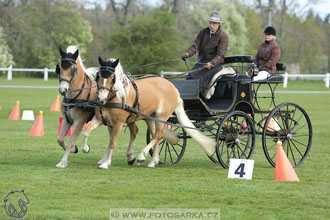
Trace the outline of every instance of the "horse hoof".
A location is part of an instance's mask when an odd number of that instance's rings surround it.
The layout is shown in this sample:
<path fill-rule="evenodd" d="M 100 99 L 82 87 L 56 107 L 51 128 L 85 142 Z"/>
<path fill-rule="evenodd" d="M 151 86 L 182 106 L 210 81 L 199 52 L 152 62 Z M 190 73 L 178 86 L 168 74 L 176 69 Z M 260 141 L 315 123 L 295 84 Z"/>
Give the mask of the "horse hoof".
<path fill-rule="evenodd" d="M 78 153 L 78 149 L 76 145 L 74 147 L 74 151 L 71 152 L 73 153 Z"/>
<path fill-rule="evenodd" d="M 133 165 L 135 161 L 135 157 L 133 160 L 129 161 L 128 160 L 128 165 Z"/>
<path fill-rule="evenodd" d="M 103 162 L 105 163 L 102 163 L 99 167 L 99 169 L 108 169 L 108 167 L 107 163 Z"/>
<path fill-rule="evenodd" d="M 136 164 L 139 165 L 143 165 L 145 161 L 146 160 L 137 160 Z"/>
<path fill-rule="evenodd" d="M 84 149 L 83 147 L 82 150 L 84 153 L 89 153 L 90 151 L 90 147 L 91 146 L 87 145 L 88 149 L 87 151 L 85 150 Z"/>
<path fill-rule="evenodd" d="M 66 168 L 67 165 L 61 162 L 57 164 L 56 167 L 61 168 Z"/>

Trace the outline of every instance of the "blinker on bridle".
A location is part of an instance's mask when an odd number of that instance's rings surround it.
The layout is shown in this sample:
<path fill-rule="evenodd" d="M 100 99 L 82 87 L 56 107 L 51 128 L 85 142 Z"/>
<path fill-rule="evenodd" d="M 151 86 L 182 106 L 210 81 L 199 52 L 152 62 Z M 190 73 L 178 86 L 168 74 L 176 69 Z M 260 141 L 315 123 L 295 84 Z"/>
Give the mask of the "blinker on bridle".
<path fill-rule="evenodd" d="M 65 81 L 69 83 L 71 83 L 74 77 L 77 70 L 76 64 L 77 64 L 75 60 L 71 58 L 61 58 L 60 62 L 61 66 L 65 69 L 69 68 L 72 65 L 74 65 L 72 69 L 70 75 L 71 73 L 72 78 L 69 80 L 65 78 L 60 77 L 60 72 L 61 68 L 58 63 L 56 66 L 56 71 L 55 71 L 59 78 L 59 81 Z"/>

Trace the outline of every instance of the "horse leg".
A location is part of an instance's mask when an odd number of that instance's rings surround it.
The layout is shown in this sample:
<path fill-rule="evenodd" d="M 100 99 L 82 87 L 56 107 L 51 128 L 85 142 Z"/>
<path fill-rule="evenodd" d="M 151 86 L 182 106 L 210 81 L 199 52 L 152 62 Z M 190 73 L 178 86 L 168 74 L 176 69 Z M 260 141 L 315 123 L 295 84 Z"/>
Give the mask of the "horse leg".
<path fill-rule="evenodd" d="M 104 159 L 104 160 L 99 167 L 101 169 L 108 169 L 108 168 L 111 164 L 112 153 L 118 139 L 123 126 L 123 123 L 119 122 L 118 123 L 114 123 L 113 127 L 108 127 L 109 135 L 109 144 L 106 152 L 102 160 Z"/>
<path fill-rule="evenodd" d="M 136 163 L 137 165 L 141 165 L 145 163 L 144 162 L 149 151 L 155 143 L 154 144 L 155 130 L 155 122 L 151 120 L 147 119 L 145 119 L 145 121 L 152 136 L 152 139 L 148 145 L 142 150 L 137 158 L 137 162 Z"/>
<path fill-rule="evenodd" d="M 81 147 L 81 148 L 84 153 L 88 153 L 90 151 L 90 147 L 87 142 L 88 142 L 88 138 L 91 132 L 102 124 L 102 121 L 98 120 L 95 115 L 93 118 L 85 129 L 83 133 L 83 141 Z"/>
<path fill-rule="evenodd" d="M 155 146 L 153 152 L 152 159 L 148 165 L 147 166 L 147 167 L 152 168 L 159 164 L 159 155 L 158 150 L 159 146 L 159 142 L 163 137 L 164 129 L 164 125 L 163 123 L 155 122 L 156 126 L 155 139 L 154 137 L 155 142 Z"/>
<path fill-rule="evenodd" d="M 79 122 L 73 124 L 73 131 L 68 143 L 67 142 L 65 153 L 62 159 L 56 166 L 57 167 L 64 168 L 68 165 L 67 164 L 69 154 L 72 150 L 72 149 L 77 147 L 74 145 L 77 138 L 78 137 L 83 126 L 83 122 L 79 121 Z"/>
<path fill-rule="evenodd" d="M 138 128 L 135 123 L 136 122 L 128 124 L 128 125 L 130 132 L 130 140 L 126 154 L 127 158 L 127 161 L 129 165 L 133 165 L 135 161 L 135 158 L 133 152 L 133 143 L 135 139 L 138 132 Z"/>
<path fill-rule="evenodd" d="M 65 145 L 64 140 L 70 128 L 71 124 L 68 123 L 65 117 L 64 117 L 62 121 L 60 133 L 57 140 L 58 144 L 63 148 L 64 151 L 65 149 Z"/>

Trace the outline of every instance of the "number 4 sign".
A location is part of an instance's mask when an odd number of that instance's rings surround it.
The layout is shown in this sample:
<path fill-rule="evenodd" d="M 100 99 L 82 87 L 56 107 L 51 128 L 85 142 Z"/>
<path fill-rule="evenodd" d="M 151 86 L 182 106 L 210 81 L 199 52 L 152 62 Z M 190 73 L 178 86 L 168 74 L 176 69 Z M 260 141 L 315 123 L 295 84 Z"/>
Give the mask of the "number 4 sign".
<path fill-rule="evenodd" d="M 228 178 L 250 179 L 252 179 L 253 170 L 254 164 L 254 160 L 238 159 L 231 159 L 228 173 Z"/>

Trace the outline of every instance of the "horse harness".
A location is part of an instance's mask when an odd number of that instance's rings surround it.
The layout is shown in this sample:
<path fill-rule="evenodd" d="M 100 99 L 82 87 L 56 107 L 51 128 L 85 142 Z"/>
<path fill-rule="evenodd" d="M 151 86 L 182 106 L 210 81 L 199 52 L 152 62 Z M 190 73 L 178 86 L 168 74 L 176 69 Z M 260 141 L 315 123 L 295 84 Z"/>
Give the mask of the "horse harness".
<path fill-rule="evenodd" d="M 89 86 L 91 87 L 85 87 L 87 79 L 89 81 L 90 85 L 92 85 L 92 81 L 85 72 L 84 75 L 84 80 L 82 85 L 80 89 L 73 90 L 70 92 L 78 92 L 78 93 L 74 98 L 70 99 L 64 97 L 62 103 L 63 108 L 64 106 L 64 115 L 68 123 L 71 124 L 74 122 L 69 118 L 68 113 L 69 109 L 75 108 L 76 107 L 85 111 L 91 112 L 91 114 L 86 123 L 90 121 L 93 117 L 95 115 L 95 111 L 94 106 L 96 102 L 92 100 L 89 100 L 91 95 L 91 90 L 96 87 Z M 61 60 L 61 64 L 68 62 L 70 65 L 66 65 L 64 66 L 68 68 L 71 64 L 73 67 L 71 71 L 72 78 L 69 80 L 65 78 L 61 78 L 60 75 L 60 68 L 58 63 L 56 66 L 56 72 L 58 75 L 60 83 L 61 81 L 65 81 L 69 83 L 70 84 L 74 78 L 77 72 L 76 62 L 74 59 L 68 58 L 62 58 Z M 85 89 L 89 89 L 87 99 L 77 99 Z"/>
<path fill-rule="evenodd" d="M 114 91 L 112 91 L 112 88 L 102 88 L 113 92 L 113 95 L 112 95 L 108 98 L 106 104 L 102 105 L 98 102 L 95 104 L 100 106 L 100 114 L 104 125 L 109 126 L 107 127 L 112 127 L 112 125 L 108 123 L 107 122 L 104 117 L 102 112 L 102 108 L 104 107 L 109 108 L 116 108 L 124 110 L 129 112 L 130 113 L 126 120 L 126 124 L 132 115 L 132 114 L 136 114 L 134 121 L 136 121 L 139 116 L 155 121 L 166 124 L 171 125 L 176 127 L 192 129 L 196 130 L 196 128 L 186 126 L 179 124 L 173 123 L 166 121 L 161 120 L 142 113 L 140 111 L 140 105 L 138 99 L 138 88 L 134 81 L 131 77 L 128 77 L 134 88 L 136 92 L 136 95 L 135 100 L 133 106 L 128 106 L 130 105 L 125 104 L 125 98 L 122 99 L 122 103 L 112 103 L 110 102 L 116 95 Z M 140 79 L 141 79 L 149 77 L 160 77 L 156 75 L 149 75 L 139 78 Z M 137 105 L 137 110 L 136 108 Z"/>
<path fill-rule="evenodd" d="M 135 112 L 136 115 L 134 121 L 136 121 L 139 115 L 140 110 L 139 97 L 138 92 L 138 88 L 136 84 L 132 78 L 131 77 L 127 77 L 130 81 L 134 89 L 136 94 L 134 102 L 132 107 L 125 104 L 125 99 L 123 96 L 122 103 L 111 103 L 110 101 L 114 99 L 116 96 L 116 91 L 113 91 L 113 86 L 109 88 L 103 86 L 99 87 L 97 83 L 98 89 L 98 90 L 103 89 L 107 90 L 111 93 L 113 93 L 107 100 L 107 101 L 103 106 L 99 103 L 96 104 L 100 106 L 100 115 L 102 119 L 104 125 L 109 126 L 107 127 L 112 127 L 112 125 L 108 123 L 105 119 L 103 115 L 103 107 L 110 108 L 118 108 L 129 111 L 129 115 L 126 119 L 126 124 Z M 114 74 L 114 68 L 107 66 L 101 66 L 100 70 L 102 77 L 107 78 Z M 115 83 L 116 78 L 114 77 L 113 83 Z M 98 81 L 98 74 L 97 77 L 96 81 Z"/>

